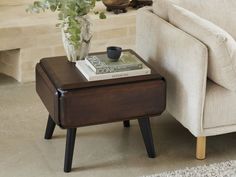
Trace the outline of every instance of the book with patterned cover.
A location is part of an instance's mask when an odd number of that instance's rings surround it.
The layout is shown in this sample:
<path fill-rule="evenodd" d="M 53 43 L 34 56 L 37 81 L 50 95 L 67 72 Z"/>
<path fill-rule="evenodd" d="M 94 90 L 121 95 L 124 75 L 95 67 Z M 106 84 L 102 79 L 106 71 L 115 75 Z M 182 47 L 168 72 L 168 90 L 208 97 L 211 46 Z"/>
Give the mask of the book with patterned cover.
<path fill-rule="evenodd" d="M 107 54 L 94 55 L 86 57 L 85 60 L 87 65 L 97 74 L 101 74 L 118 72 L 134 70 L 142 69 L 143 67 L 143 63 L 133 54 L 127 51 L 128 52 L 123 52 L 119 60 L 115 62 L 110 60 L 107 56 Z"/>
<path fill-rule="evenodd" d="M 142 75 L 146 75 L 151 74 L 151 69 L 144 64 L 142 69 L 134 70 L 124 71 L 111 73 L 97 74 L 88 66 L 84 60 L 78 60 L 80 61 L 76 61 L 76 66 L 79 70 L 85 77 L 88 81 L 94 81 L 103 80 L 112 79 L 128 77 L 138 76 Z"/>

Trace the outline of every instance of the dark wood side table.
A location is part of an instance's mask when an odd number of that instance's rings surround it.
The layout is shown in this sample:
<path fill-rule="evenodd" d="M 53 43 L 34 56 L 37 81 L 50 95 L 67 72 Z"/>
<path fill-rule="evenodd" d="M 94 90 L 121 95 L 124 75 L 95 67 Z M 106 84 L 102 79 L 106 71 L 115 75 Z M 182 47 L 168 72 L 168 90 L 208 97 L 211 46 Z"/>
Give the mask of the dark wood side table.
<path fill-rule="evenodd" d="M 56 57 L 52 58 L 43 58 L 36 66 L 36 90 L 38 94 L 48 111 L 49 115 L 45 135 L 45 139 L 51 139 L 56 124 L 57 125 L 67 130 L 66 148 L 65 153 L 64 172 L 70 172 L 72 163 L 73 153 L 76 134 L 76 128 L 86 126 L 114 122 L 119 121 L 123 121 L 124 127 L 129 127 L 129 120 L 134 119 L 138 119 L 138 120 L 148 155 L 151 159 L 155 157 L 155 152 L 149 118 L 150 116 L 159 115 L 164 111 L 166 104 L 166 84 L 164 78 L 155 71 L 145 62 L 139 57 L 147 65 L 153 70 L 150 75 L 123 78 L 88 82 L 76 67 L 75 64 L 67 61 L 66 57 Z M 136 55 L 133 51 L 129 51 Z"/>

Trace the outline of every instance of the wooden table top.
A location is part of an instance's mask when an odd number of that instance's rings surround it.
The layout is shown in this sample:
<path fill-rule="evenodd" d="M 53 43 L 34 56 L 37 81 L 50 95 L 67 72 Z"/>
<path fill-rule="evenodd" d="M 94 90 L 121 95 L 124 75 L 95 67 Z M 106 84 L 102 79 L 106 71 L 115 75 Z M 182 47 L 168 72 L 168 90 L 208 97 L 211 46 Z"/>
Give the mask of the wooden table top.
<path fill-rule="evenodd" d="M 160 74 L 155 71 L 152 67 L 133 51 L 131 50 L 123 50 L 125 51 L 129 51 L 133 54 L 134 54 L 145 64 L 151 69 L 151 74 L 147 75 L 130 77 L 105 80 L 97 81 L 87 81 L 87 80 L 83 75 L 77 68 L 74 63 L 68 61 L 66 57 L 66 56 L 57 57 L 45 58 L 40 60 L 40 65 L 56 88 L 62 90 L 69 90 L 83 88 L 102 86 L 107 85 L 111 85 L 127 83 L 144 81 L 153 80 L 162 80 L 163 78 Z M 102 53 L 97 53 L 95 54 L 107 53 L 105 52 L 100 52 Z M 94 53 L 90 55 L 94 55 L 95 53 Z"/>

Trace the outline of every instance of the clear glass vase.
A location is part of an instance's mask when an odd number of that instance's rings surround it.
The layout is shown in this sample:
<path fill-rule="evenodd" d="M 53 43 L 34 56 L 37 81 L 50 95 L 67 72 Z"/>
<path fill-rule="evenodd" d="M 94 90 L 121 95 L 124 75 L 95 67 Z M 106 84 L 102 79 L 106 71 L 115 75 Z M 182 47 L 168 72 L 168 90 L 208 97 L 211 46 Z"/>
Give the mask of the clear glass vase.
<path fill-rule="evenodd" d="M 84 17 L 78 17 L 77 19 L 81 27 L 81 29 L 79 45 L 80 46 L 76 47 L 73 45 L 71 43 L 69 39 L 69 33 L 67 33 L 66 34 L 65 29 L 62 28 L 62 37 L 63 43 L 66 53 L 67 57 L 69 61 L 74 62 L 78 60 L 83 60 L 88 55 L 90 47 L 90 44 L 92 36 L 91 27 L 91 23 L 87 16 L 82 16 Z"/>

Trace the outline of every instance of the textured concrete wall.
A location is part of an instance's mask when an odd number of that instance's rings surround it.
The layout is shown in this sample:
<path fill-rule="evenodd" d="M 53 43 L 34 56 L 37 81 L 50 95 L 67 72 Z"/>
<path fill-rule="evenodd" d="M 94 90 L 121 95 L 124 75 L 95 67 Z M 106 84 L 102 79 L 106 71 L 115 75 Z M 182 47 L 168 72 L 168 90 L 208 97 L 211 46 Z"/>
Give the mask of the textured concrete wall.
<path fill-rule="evenodd" d="M 0 0 L 0 5 L 19 5 L 28 4 L 34 1 L 32 0 Z"/>
<path fill-rule="evenodd" d="M 19 54 L 20 50 L 18 49 L 14 49 L 16 50 L 2 51 L 0 53 L 0 71 L 6 74 L 11 76 L 17 80 L 20 80 L 21 75 L 20 71 Z"/>

